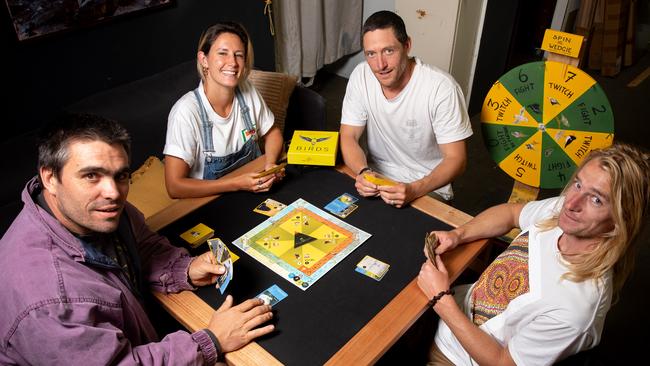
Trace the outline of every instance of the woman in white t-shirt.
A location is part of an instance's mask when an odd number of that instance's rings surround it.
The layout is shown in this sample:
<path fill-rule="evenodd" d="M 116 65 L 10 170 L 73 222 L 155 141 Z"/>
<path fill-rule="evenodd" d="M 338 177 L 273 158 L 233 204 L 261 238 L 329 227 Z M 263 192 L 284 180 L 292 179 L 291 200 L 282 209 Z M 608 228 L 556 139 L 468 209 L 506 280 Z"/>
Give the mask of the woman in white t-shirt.
<path fill-rule="evenodd" d="M 448 232 L 436 232 L 440 243 L 435 252 L 435 267 L 428 259 L 422 266 L 417 283 L 431 301 L 430 305 L 440 318 L 433 349 L 430 354 L 430 365 L 550 365 L 564 358 L 595 346 L 599 343 L 606 316 L 613 298 L 621 289 L 632 267 L 635 249 L 632 244 L 644 221 L 650 199 L 650 154 L 632 146 L 616 143 L 611 147 L 591 152 L 559 197 L 522 204 L 504 204 L 488 209 L 463 226 Z M 499 237 L 514 227 L 521 227 L 522 233 L 487 268 L 475 284 L 457 289 L 456 298 L 452 297 L 449 278 L 440 254 L 461 244 L 482 238 Z"/>
<path fill-rule="evenodd" d="M 252 66 L 252 49 L 247 32 L 241 25 L 231 22 L 221 22 L 210 27 L 201 35 L 197 55 L 197 67 L 201 80 L 197 89 L 187 93 L 176 102 L 169 114 L 165 148 L 165 180 L 169 195 L 174 198 L 201 197 L 223 192 L 243 190 L 255 192 L 264 192 L 283 177 L 284 171 L 257 178 L 255 172 L 228 177 L 224 175 L 261 155 L 259 142 L 264 140 L 265 160 L 265 170 L 274 167 L 282 151 L 283 138 L 280 129 L 274 125 L 274 116 L 252 84 L 246 78 Z"/>

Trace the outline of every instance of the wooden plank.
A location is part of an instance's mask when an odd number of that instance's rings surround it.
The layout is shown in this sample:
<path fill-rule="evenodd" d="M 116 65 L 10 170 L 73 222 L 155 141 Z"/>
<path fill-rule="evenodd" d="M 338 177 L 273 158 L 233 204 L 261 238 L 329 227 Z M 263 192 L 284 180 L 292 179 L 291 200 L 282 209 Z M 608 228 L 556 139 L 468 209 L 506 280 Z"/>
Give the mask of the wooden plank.
<path fill-rule="evenodd" d="M 650 67 L 648 67 L 640 74 L 636 77 L 629 83 L 628 82 L 627 87 L 636 87 L 641 84 L 644 80 L 650 77 Z"/>
<path fill-rule="evenodd" d="M 379 359 L 410 327 L 425 311 L 429 301 L 417 285 L 417 277 L 387 305 L 328 361 L 325 365 L 367 365 L 376 363 Z M 488 244 L 488 240 L 485 239 L 466 244 L 450 252 L 443 254 L 443 260 L 453 282 L 482 251 Z"/>

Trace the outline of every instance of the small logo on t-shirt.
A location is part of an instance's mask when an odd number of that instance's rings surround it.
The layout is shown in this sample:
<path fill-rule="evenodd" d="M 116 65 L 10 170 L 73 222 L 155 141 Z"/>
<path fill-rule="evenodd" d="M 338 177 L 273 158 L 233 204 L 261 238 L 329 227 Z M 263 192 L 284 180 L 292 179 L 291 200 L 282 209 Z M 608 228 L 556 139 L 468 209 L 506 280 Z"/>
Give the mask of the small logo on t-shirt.
<path fill-rule="evenodd" d="M 249 129 L 245 129 L 241 131 L 243 141 L 246 142 L 251 138 L 255 138 L 256 136 L 256 131 L 255 129 L 247 130 Z"/>

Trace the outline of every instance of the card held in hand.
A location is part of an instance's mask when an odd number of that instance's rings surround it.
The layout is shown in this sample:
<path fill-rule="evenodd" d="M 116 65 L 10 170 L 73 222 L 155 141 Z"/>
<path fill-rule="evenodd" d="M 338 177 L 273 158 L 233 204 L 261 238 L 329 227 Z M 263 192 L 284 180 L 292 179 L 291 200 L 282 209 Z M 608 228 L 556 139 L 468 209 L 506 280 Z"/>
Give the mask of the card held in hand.
<path fill-rule="evenodd" d="M 225 268 L 225 272 L 217 278 L 217 287 L 222 295 L 233 277 L 233 266 L 229 251 L 225 244 L 218 238 L 208 239 L 208 244 L 212 252 L 217 263 L 223 265 Z"/>
<path fill-rule="evenodd" d="M 434 232 L 431 232 L 425 235 L 425 246 L 430 260 L 433 265 L 433 266 L 437 268 L 435 257 L 435 249 L 438 247 L 439 243 L 437 236 Z"/>

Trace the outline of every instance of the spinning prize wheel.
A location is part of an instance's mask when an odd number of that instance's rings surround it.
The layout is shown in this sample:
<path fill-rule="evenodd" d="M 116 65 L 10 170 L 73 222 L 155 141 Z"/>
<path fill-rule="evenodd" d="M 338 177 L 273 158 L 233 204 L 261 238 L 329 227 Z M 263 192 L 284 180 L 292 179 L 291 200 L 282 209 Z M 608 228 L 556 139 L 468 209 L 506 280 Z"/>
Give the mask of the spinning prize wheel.
<path fill-rule="evenodd" d="M 606 95 L 594 79 L 578 68 L 558 62 L 542 61 L 525 64 L 512 69 L 495 82 L 485 99 L 481 114 L 482 129 L 485 143 L 491 156 L 500 168 L 516 180 L 529 186 L 545 188 L 562 188 L 581 161 L 594 149 L 609 146 L 613 142 L 614 134 L 613 114 Z"/>

